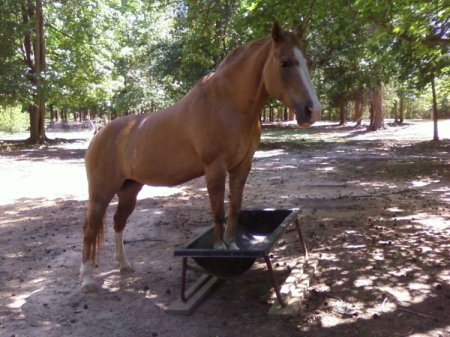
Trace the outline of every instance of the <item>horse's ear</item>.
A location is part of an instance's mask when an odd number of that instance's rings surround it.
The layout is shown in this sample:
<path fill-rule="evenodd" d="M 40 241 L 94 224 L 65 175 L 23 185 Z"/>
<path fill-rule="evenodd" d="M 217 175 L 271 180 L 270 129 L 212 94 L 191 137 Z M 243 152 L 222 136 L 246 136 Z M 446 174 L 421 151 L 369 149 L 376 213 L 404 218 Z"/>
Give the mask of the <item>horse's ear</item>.
<path fill-rule="evenodd" d="M 302 24 L 298 24 L 295 28 L 295 34 L 298 40 L 301 41 L 302 41 L 305 33 L 305 30 Z"/>
<path fill-rule="evenodd" d="M 277 21 L 275 21 L 272 26 L 271 36 L 275 43 L 276 42 L 280 42 L 282 39 L 282 31 L 280 26 Z"/>

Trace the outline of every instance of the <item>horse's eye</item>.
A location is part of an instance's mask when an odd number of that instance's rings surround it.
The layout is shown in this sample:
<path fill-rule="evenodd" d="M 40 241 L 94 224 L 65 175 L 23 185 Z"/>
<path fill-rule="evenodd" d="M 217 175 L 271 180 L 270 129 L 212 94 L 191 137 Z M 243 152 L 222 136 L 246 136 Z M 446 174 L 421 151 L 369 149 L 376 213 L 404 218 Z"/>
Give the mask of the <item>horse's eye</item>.
<path fill-rule="evenodd" d="M 280 64 L 281 67 L 284 68 L 288 67 L 289 66 L 289 62 L 287 61 L 281 61 Z"/>

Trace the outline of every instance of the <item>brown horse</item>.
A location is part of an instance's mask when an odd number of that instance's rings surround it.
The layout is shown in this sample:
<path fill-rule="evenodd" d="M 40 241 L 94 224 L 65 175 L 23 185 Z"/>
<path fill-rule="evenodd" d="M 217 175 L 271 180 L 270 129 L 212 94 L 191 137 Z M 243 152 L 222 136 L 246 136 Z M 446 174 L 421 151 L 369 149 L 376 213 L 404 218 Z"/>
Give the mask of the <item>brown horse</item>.
<path fill-rule="evenodd" d="M 237 48 L 221 63 L 216 72 L 203 78 L 175 105 L 155 113 L 119 118 L 109 124 L 94 137 L 86 153 L 86 167 L 89 186 L 89 197 L 87 215 L 84 226 L 83 257 L 81 269 L 82 292 L 94 291 L 98 288 L 92 276 L 97 248 L 103 233 L 103 220 L 107 207 L 114 196 L 118 195 L 118 205 L 114 217 L 115 243 L 116 247 L 115 258 L 122 272 L 133 271 L 132 266 L 125 257 L 122 238 L 127 219 L 134 210 L 137 195 L 144 184 L 153 185 L 173 186 L 204 175 L 210 200 L 215 228 L 215 249 L 238 249 L 234 238 L 238 214 L 240 210 L 244 186 L 251 167 L 253 156 L 259 144 L 261 131 L 260 114 L 269 97 L 276 98 L 295 111 L 298 125 L 309 126 L 317 120 L 322 110 L 311 82 L 306 62 L 299 47 L 298 34 L 283 30 L 275 23 L 269 36 Z M 224 205 L 225 184 L 227 172 L 229 177 L 230 201 L 226 229 L 223 235 L 225 214 Z"/>

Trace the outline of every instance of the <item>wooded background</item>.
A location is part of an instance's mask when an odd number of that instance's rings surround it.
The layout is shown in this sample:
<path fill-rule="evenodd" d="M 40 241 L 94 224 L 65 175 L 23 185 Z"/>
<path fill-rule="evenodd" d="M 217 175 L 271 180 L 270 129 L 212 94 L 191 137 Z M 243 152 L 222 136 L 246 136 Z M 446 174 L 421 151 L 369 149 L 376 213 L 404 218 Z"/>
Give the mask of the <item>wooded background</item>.
<path fill-rule="evenodd" d="M 181 0 L 144 1 L 137 0 L 1 0 L 0 8 L 0 123 L 15 114 L 25 112 L 29 114 L 30 142 L 35 143 L 45 142 L 45 120 L 92 119 L 105 116 L 109 119 L 128 114 L 153 111 L 174 103 L 202 76 L 213 71 L 234 46 L 268 35 L 272 21 L 276 20 L 285 28 L 302 27 L 305 32 L 303 46 L 308 56 L 313 81 L 324 109 L 323 119 L 339 120 L 343 124 L 348 118 L 360 123 L 363 113 L 371 116 L 370 130 L 375 130 L 383 126 L 384 117 L 389 116 L 400 122 L 405 118 L 449 117 L 450 69 L 450 3 L 446 0 L 401 0 L 395 1 L 373 0 L 219 0 L 215 1 Z M 276 102 L 270 102 L 262 117 L 265 121 L 289 119 L 289 112 Z"/>

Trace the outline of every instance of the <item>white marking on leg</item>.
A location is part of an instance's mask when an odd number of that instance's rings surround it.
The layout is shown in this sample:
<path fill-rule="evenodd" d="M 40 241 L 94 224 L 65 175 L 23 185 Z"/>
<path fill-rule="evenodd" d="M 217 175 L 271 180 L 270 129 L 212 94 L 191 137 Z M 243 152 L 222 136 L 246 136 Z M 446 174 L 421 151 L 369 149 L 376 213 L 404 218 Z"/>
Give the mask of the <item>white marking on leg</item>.
<path fill-rule="evenodd" d="M 114 260 L 119 266 L 121 274 L 122 273 L 127 273 L 134 272 L 134 269 L 130 262 L 127 259 L 125 255 L 124 249 L 123 238 L 123 231 L 119 232 L 115 232 L 114 236 L 115 242 L 115 256 Z"/>
<path fill-rule="evenodd" d="M 221 242 L 215 242 L 214 245 L 214 249 L 217 250 L 226 250 L 227 248 L 227 247 L 223 241 L 219 241 Z"/>
<path fill-rule="evenodd" d="M 228 225 L 225 229 L 224 240 L 225 245 L 228 250 L 239 250 L 239 248 L 236 243 L 235 238 L 235 236 L 232 236 L 228 230 Z"/>
<path fill-rule="evenodd" d="M 98 291 L 98 286 L 93 277 L 93 272 L 94 268 L 93 263 L 91 260 L 81 264 L 80 271 L 80 277 L 82 281 L 81 287 L 81 291 L 84 292 L 93 292 Z"/>
<path fill-rule="evenodd" d="M 227 244 L 227 249 L 230 250 L 240 250 L 240 249 L 237 245 L 235 241 L 233 241 Z"/>

